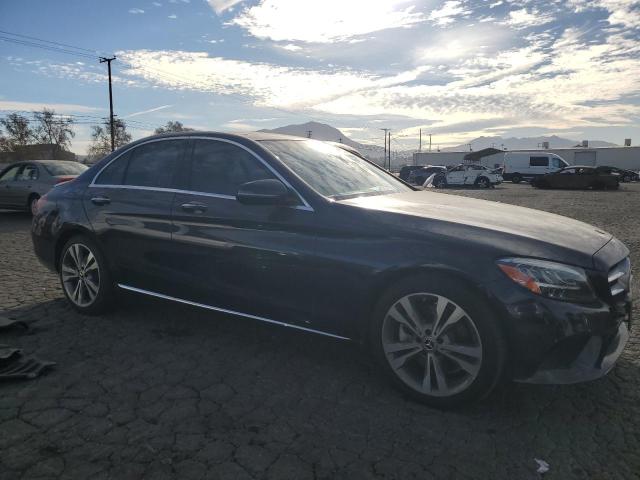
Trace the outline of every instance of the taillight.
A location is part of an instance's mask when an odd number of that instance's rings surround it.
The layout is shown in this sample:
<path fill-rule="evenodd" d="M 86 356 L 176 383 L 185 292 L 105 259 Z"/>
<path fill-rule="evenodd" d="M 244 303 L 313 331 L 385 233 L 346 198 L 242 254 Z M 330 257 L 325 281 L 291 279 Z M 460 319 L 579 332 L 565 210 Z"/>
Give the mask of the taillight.
<path fill-rule="evenodd" d="M 73 180 L 77 177 L 73 176 L 60 176 L 62 177 L 57 177 L 55 183 L 56 185 L 62 183 L 68 182 Z"/>

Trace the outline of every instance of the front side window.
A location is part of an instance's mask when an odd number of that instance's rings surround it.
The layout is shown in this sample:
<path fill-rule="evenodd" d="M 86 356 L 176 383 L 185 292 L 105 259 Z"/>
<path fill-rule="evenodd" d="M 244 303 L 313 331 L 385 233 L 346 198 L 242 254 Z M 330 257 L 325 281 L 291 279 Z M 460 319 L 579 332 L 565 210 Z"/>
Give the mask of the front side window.
<path fill-rule="evenodd" d="M 574 174 L 576 173 L 576 169 L 574 168 L 567 168 L 569 169 L 565 169 L 559 172 L 561 174 Z"/>
<path fill-rule="evenodd" d="M 394 176 L 382 170 L 359 157 L 337 147 L 315 140 L 266 140 L 259 142 L 265 147 L 315 191 L 324 196 L 337 200 L 362 196 L 387 194 L 412 191 L 412 189 L 404 184 Z"/>
<path fill-rule="evenodd" d="M 124 178 L 124 185 L 134 186 L 149 187 L 166 188 L 171 186 L 175 169 L 183 154 L 185 142 L 182 140 L 169 140 L 165 141 L 157 141 L 142 145 L 133 149 Z"/>
<path fill-rule="evenodd" d="M 28 181 L 35 180 L 39 177 L 37 167 L 33 165 L 26 165 L 15 180 L 22 181 Z"/>
<path fill-rule="evenodd" d="M 196 140 L 194 144 L 189 189 L 193 191 L 222 195 L 235 196 L 240 186 L 244 183 L 257 180 L 274 178 L 273 174 L 254 156 L 249 152 L 238 146 L 225 142 L 210 140 Z"/>

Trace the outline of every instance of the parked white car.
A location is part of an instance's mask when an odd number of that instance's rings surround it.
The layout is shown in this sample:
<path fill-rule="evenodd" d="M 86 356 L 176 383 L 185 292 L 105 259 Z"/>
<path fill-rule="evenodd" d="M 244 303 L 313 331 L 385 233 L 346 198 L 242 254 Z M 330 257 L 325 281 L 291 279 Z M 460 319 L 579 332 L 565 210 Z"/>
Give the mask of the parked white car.
<path fill-rule="evenodd" d="M 500 174 L 495 172 L 484 166 L 475 164 L 461 164 L 451 169 L 445 174 L 434 174 L 425 184 L 425 186 L 433 186 L 437 188 L 444 188 L 449 185 L 454 186 L 458 186 L 467 185 L 476 186 L 480 188 L 487 188 L 492 187 L 503 182 L 503 178 Z"/>
<path fill-rule="evenodd" d="M 509 180 L 515 183 L 519 183 L 523 180 L 529 180 L 550 173 L 555 172 L 570 165 L 564 159 L 555 154 L 542 151 L 532 151 L 530 152 L 509 152 L 505 153 L 503 167 L 503 175 L 505 180 Z"/>

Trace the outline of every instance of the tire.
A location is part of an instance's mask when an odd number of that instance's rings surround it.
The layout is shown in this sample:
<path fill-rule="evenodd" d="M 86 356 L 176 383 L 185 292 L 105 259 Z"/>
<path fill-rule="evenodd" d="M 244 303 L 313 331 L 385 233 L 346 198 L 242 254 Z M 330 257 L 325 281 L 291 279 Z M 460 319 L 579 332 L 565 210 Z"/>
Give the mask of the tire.
<path fill-rule="evenodd" d="M 33 194 L 29 197 L 28 204 L 28 209 L 32 216 L 36 216 L 35 215 L 37 211 L 37 203 L 40 198 L 41 197 L 37 194 Z"/>
<path fill-rule="evenodd" d="M 503 377 L 507 355 L 506 341 L 495 315 L 478 292 L 447 276 L 420 275 L 403 279 L 384 294 L 374 308 L 369 340 L 372 353 L 392 383 L 411 398 L 436 408 L 452 408 L 482 399 L 490 394 Z M 416 328 L 403 305 L 410 305 L 420 323 Z M 452 353 L 449 349 L 456 346 L 474 354 Z M 446 325 L 456 312 L 460 312 L 459 320 Z M 440 310 L 440 326 L 433 327 L 436 316 Z M 438 378 L 445 378 L 447 382 L 443 383 Z M 434 335 L 431 328 L 440 332 Z M 408 348 L 402 344 L 416 345 Z"/>
<path fill-rule="evenodd" d="M 628 183 L 626 182 L 631 182 L 632 180 L 631 176 L 627 175 L 625 175 L 622 179 L 623 182 Z"/>
<path fill-rule="evenodd" d="M 77 235 L 69 239 L 62 249 L 59 260 L 59 275 L 62 288 L 67 300 L 74 309 L 83 314 L 92 315 L 99 315 L 112 309 L 114 305 L 115 291 L 113 282 L 105 259 L 96 243 L 88 237 L 83 235 Z"/>
<path fill-rule="evenodd" d="M 426 180 L 427 179 L 423 177 L 419 177 L 415 179 L 415 184 L 418 185 L 422 186 Z"/>
<path fill-rule="evenodd" d="M 482 189 L 485 189 L 490 187 L 491 185 L 490 181 L 485 177 L 481 177 L 476 180 L 476 186 L 477 186 Z"/>
<path fill-rule="evenodd" d="M 519 183 L 522 181 L 522 176 L 518 173 L 514 173 L 511 178 L 512 183 L 518 184 Z"/>
<path fill-rule="evenodd" d="M 446 188 L 447 186 L 447 182 L 445 177 L 441 175 L 440 176 L 436 176 L 433 181 L 433 185 L 437 188 Z"/>

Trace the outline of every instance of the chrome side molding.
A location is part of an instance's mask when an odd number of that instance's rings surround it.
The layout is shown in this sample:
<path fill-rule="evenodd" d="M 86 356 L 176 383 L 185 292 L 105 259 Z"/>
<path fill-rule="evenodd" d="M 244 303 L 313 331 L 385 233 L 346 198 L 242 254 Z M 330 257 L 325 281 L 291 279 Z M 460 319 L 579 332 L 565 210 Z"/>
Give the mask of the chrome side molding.
<path fill-rule="evenodd" d="M 118 287 L 125 290 L 175 302 L 223 313 L 240 316 L 280 326 L 317 334 L 341 340 L 352 340 L 349 338 L 309 328 L 303 327 L 258 316 L 222 308 L 199 303 L 186 300 L 134 287 L 122 284 L 117 284 Z"/>

